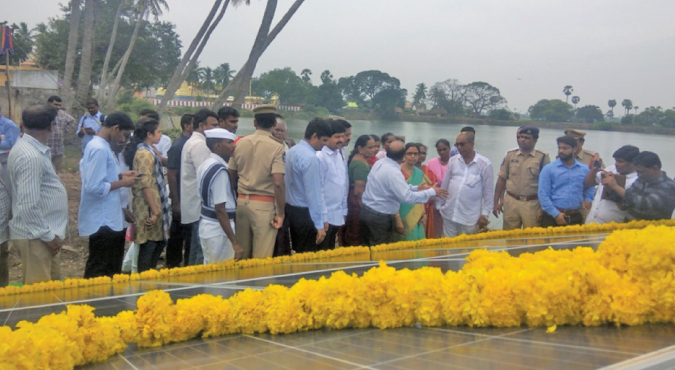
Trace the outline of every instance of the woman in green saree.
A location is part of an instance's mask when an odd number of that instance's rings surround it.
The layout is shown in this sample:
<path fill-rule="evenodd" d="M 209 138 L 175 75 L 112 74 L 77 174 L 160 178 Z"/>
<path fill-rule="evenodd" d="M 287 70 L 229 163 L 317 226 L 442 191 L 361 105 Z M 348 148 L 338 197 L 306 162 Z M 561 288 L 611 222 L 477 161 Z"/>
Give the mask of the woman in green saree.
<path fill-rule="evenodd" d="M 403 234 L 404 240 L 419 240 L 425 238 L 425 230 L 426 214 L 424 204 L 409 204 L 401 203 L 399 210 L 400 218 L 403 225 Z M 404 161 L 401 165 L 401 170 L 408 183 L 415 186 L 424 185 L 428 186 L 433 185 L 429 179 L 422 170 L 416 167 L 419 155 L 419 144 L 415 143 L 406 143 L 406 152 Z"/>

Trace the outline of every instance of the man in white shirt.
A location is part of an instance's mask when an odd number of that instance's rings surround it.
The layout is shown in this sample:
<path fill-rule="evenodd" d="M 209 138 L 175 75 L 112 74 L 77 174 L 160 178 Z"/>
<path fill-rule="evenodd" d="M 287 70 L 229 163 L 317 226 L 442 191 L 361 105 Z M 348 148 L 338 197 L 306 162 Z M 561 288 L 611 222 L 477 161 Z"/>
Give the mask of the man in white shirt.
<path fill-rule="evenodd" d="M 193 122 L 194 131 L 191 136 L 184 145 L 181 155 L 181 178 L 180 193 L 181 223 L 185 225 L 191 225 L 192 229 L 189 260 L 187 265 L 203 264 L 203 257 L 200 244 L 199 231 L 199 222 L 201 211 L 201 199 L 198 192 L 199 186 L 196 170 L 210 156 L 211 152 L 207 147 L 204 132 L 218 126 L 218 118 L 215 112 L 206 109 L 202 109 L 195 114 Z"/>
<path fill-rule="evenodd" d="M 324 221 L 328 223 L 328 227 L 324 241 L 319 246 L 320 250 L 334 249 L 335 245 L 338 228 L 344 224 L 347 213 L 347 194 L 349 186 L 346 166 L 340 151 L 343 145 L 345 138 L 346 127 L 341 123 L 335 120 L 329 120 L 328 123 L 331 129 L 332 135 L 325 146 L 317 154 L 321 164 L 321 180 L 324 205 Z"/>
<path fill-rule="evenodd" d="M 612 222 L 626 222 L 634 218 L 625 209 L 621 207 L 622 199 L 613 191 L 606 187 L 602 183 L 602 178 L 608 173 L 614 173 L 616 179 L 624 183 L 622 188 L 627 189 L 638 179 L 632 161 L 640 152 L 636 146 L 626 145 L 614 152 L 615 165 L 609 166 L 603 172 L 600 167 L 594 164 L 600 159 L 594 158 L 591 162 L 590 171 L 585 180 L 584 185 L 586 187 L 594 186 L 598 185 L 592 205 L 591 209 L 587 218 L 586 224 L 594 223 L 601 224 Z"/>
<path fill-rule="evenodd" d="M 362 199 L 363 205 L 360 215 L 360 227 L 363 243 L 369 246 L 392 242 L 394 241 L 396 218 L 401 218 L 398 214 L 400 203 L 417 204 L 426 203 L 430 197 L 435 196 L 442 198 L 448 195 L 447 191 L 436 186 L 432 188 L 409 185 L 404 178 L 400 165 L 405 155 L 405 144 L 401 139 L 396 139 L 390 143 L 387 152 L 387 156 L 374 164 L 367 178 L 366 187 Z"/>
<path fill-rule="evenodd" d="M 457 136 L 455 144 L 460 154 L 449 158 L 447 170 L 441 185 L 442 189 L 447 190 L 450 195 L 446 200 L 441 200 L 436 203 L 443 219 L 443 236 L 448 237 L 453 237 L 460 234 L 475 234 L 479 229 L 487 227 L 489 213 L 493 210 L 494 194 L 494 177 L 492 163 L 485 157 L 477 153 L 474 149 L 475 134 L 467 131 Z"/>
<path fill-rule="evenodd" d="M 239 260 L 243 256 L 243 251 L 236 241 L 234 230 L 235 228 L 234 221 L 236 213 L 236 199 L 230 183 L 227 163 L 234 150 L 235 134 L 223 128 L 215 128 L 205 132 L 207 146 L 212 152 L 209 157 L 197 168 L 197 177 L 200 183 L 199 192 L 202 201 L 199 233 L 205 264 L 221 262 L 232 259 Z"/>

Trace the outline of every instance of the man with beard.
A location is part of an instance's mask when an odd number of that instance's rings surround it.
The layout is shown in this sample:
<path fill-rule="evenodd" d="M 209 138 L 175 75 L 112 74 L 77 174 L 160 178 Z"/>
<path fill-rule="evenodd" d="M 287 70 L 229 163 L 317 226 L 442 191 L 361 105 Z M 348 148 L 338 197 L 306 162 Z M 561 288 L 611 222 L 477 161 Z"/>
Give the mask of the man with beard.
<path fill-rule="evenodd" d="M 545 213 L 542 217 L 541 227 L 573 225 L 572 224 L 583 224 L 583 218 L 581 212 L 582 208 L 590 209 L 595 187 L 584 187 L 584 180 L 589 172 L 589 167 L 575 159 L 575 149 L 578 143 L 573 137 L 567 136 L 557 137 L 558 149 L 558 159 L 543 168 L 540 174 L 539 181 L 538 197 Z"/>

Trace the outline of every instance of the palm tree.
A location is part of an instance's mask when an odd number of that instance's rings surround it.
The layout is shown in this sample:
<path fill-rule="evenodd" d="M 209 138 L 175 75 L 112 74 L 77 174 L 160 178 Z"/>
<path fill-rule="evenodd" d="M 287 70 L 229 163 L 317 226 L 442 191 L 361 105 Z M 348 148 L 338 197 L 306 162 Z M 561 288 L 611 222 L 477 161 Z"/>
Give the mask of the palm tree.
<path fill-rule="evenodd" d="M 158 112 L 162 114 L 168 103 L 173 98 L 175 93 L 194 68 L 213 31 L 222 19 L 231 1 L 235 5 L 243 4 L 249 5 L 251 0 L 224 0 L 215 0 L 213 5 L 205 20 L 190 44 L 185 51 L 180 62 L 166 86 L 165 93 L 158 108 Z"/>
<path fill-rule="evenodd" d="M 120 61 L 118 62 L 119 66 L 115 78 L 114 82 L 109 92 L 108 98 L 106 106 L 111 110 L 115 104 L 115 99 L 121 84 L 122 77 L 136 42 L 141 25 L 147 16 L 152 14 L 156 20 L 162 13 L 162 8 L 168 9 L 168 5 L 165 0 L 137 0 L 135 6 L 137 17 L 136 24 L 130 40 L 126 50 Z"/>
<path fill-rule="evenodd" d="M 580 99 L 580 97 L 578 96 L 573 96 L 572 98 L 572 102 L 574 105 L 576 111 L 577 108 L 577 104 L 579 103 Z"/>
<path fill-rule="evenodd" d="M 568 102 L 569 97 L 572 93 L 573 91 L 573 87 L 570 85 L 566 85 L 563 90 L 563 92 L 566 96 L 566 102 Z"/>
<path fill-rule="evenodd" d="M 621 104 L 625 109 L 626 115 L 628 115 L 630 111 L 633 107 L 633 104 L 631 100 L 629 99 L 624 99 Z"/>
<path fill-rule="evenodd" d="M 200 67 L 199 66 L 199 62 L 195 62 L 195 66 L 190 73 L 186 79 L 186 80 L 190 86 L 196 86 L 200 85 L 203 80 L 204 74 L 204 68 Z"/>
<path fill-rule="evenodd" d="M 613 119 L 614 115 L 613 110 L 609 110 L 608 112 L 607 110 L 606 116 L 611 119 L 612 117 Z"/>
<path fill-rule="evenodd" d="M 617 104 L 616 100 L 614 99 L 612 99 L 608 101 L 608 105 L 611 109 L 612 113 L 614 108 Z M 613 113 L 612 116 L 613 118 Z"/>
<path fill-rule="evenodd" d="M 427 88 L 425 84 L 426 83 L 419 83 L 416 87 L 416 89 L 413 100 L 413 105 L 416 106 L 420 105 L 427 97 Z"/>
<path fill-rule="evenodd" d="M 301 72 L 301 77 L 304 82 L 309 83 L 311 80 L 310 76 L 312 75 L 312 71 L 309 69 L 303 69 Z"/>
<path fill-rule="evenodd" d="M 95 14 L 96 0 L 85 0 L 83 37 L 80 61 L 80 66 L 77 85 L 76 96 L 76 101 L 80 103 L 83 108 L 86 104 L 85 103 L 89 95 L 89 89 L 91 82 L 91 77 L 93 61 L 93 42 L 94 32 Z"/>
<path fill-rule="evenodd" d="M 201 87 L 205 92 L 210 93 L 214 91 L 215 89 L 215 84 L 214 73 L 213 69 L 209 67 L 204 67 L 203 70 L 202 80 Z"/>
<path fill-rule="evenodd" d="M 638 115 L 636 114 L 638 114 L 639 106 L 634 106 L 633 111 L 634 109 L 634 114 Z"/>
<path fill-rule="evenodd" d="M 67 98 L 70 96 L 70 90 L 72 83 L 72 77 L 74 70 L 79 35 L 80 15 L 80 10 L 81 0 L 71 0 L 71 12 L 69 21 L 70 25 L 64 70 L 61 89 L 61 95 L 66 98 L 67 110 L 70 105 L 70 99 Z"/>
<path fill-rule="evenodd" d="M 216 86 L 219 90 L 223 89 L 228 85 L 236 71 L 230 69 L 229 63 L 223 63 L 215 68 L 213 72 Z"/>

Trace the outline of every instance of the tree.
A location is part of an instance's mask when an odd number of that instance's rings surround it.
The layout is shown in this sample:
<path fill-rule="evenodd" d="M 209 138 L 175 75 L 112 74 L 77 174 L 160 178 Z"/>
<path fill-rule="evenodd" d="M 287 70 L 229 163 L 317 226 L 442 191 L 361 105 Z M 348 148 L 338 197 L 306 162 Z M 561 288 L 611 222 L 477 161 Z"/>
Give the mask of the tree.
<path fill-rule="evenodd" d="M 85 0 L 83 37 L 77 86 L 75 98 L 82 108 L 84 107 L 89 96 L 89 91 L 91 83 L 93 51 L 94 35 L 94 28 L 96 0 Z M 78 113 L 82 113 L 82 109 L 78 109 Z"/>
<path fill-rule="evenodd" d="M 506 103 L 506 99 L 501 96 L 499 89 L 496 88 L 485 82 L 478 81 L 466 85 L 466 94 L 464 98 L 466 105 L 472 109 L 473 113 L 480 116 L 486 110 L 494 109 Z"/>
<path fill-rule="evenodd" d="M 573 91 L 573 87 L 570 85 L 566 85 L 563 90 L 563 92 L 566 96 L 566 104 L 568 101 L 569 97 L 572 93 Z"/>
<path fill-rule="evenodd" d="M 416 86 L 416 90 L 413 99 L 413 104 L 414 106 L 418 106 L 423 103 L 423 102 L 427 97 L 426 92 L 427 94 L 427 88 L 425 84 L 421 83 Z"/>
<path fill-rule="evenodd" d="M 370 108 L 374 108 L 373 100 L 376 95 L 382 91 L 392 89 L 400 89 L 400 82 L 398 79 L 378 70 L 361 71 L 356 75 L 339 79 L 338 85 L 342 90 L 344 95 L 356 101 L 361 106 L 365 106 Z"/>
<path fill-rule="evenodd" d="M 311 83 L 311 79 L 312 71 L 309 69 L 303 69 L 301 72 L 301 76 L 302 80 L 306 83 Z"/>
<path fill-rule="evenodd" d="M 633 111 L 634 109 L 634 114 L 638 115 L 636 114 L 638 114 L 639 106 L 634 106 Z"/>
<path fill-rule="evenodd" d="M 630 111 L 633 107 L 633 104 L 631 100 L 629 99 L 624 99 L 621 104 L 624 108 L 625 110 L 625 114 L 628 115 Z"/>
<path fill-rule="evenodd" d="M 235 71 L 230 69 L 229 63 L 223 63 L 214 69 L 214 76 L 216 87 L 220 90 L 224 89 L 230 82 L 235 72 Z"/>
<path fill-rule="evenodd" d="M 69 19 L 69 29 L 63 77 L 62 82 L 61 93 L 63 97 L 70 97 L 70 89 L 72 86 L 72 76 L 74 71 L 78 40 L 79 36 L 80 12 L 81 12 L 80 8 L 81 0 L 71 0 L 71 11 Z M 70 109 L 70 100 L 66 98 L 66 109 Z"/>
<path fill-rule="evenodd" d="M 10 65 L 17 65 L 28 59 L 33 50 L 34 44 L 33 30 L 30 30 L 25 22 L 21 22 L 18 24 L 13 24 L 9 27 L 12 31 L 12 40 L 14 48 L 14 54 L 10 56 Z"/>
<path fill-rule="evenodd" d="M 597 106 L 593 105 L 587 105 L 580 108 L 576 111 L 576 117 L 581 120 L 588 123 L 600 122 L 604 122 L 604 116 L 601 109 Z"/>
<path fill-rule="evenodd" d="M 274 94 L 278 95 L 280 101 L 286 104 L 297 104 L 306 103 L 308 94 L 307 85 L 291 68 L 287 67 L 282 69 L 275 69 L 260 75 L 260 77 L 254 80 L 254 92 L 268 99 Z"/>
<path fill-rule="evenodd" d="M 397 87 L 391 87 L 379 91 L 372 99 L 373 111 L 379 115 L 381 119 L 388 120 L 393 120 L 397 118 L 396 107 L 403 108 L 405 104 L 405 99 L 407 95 L 407 91 L 405 89 L 401 89 Z"/>
<path fill-rule="evenodd" d="M 549 121 L 554 122 L 565 122 L 570 120 L 574 116 L 573 108 L 571 105 L 558 99 L 554 99 L 550 100 L 546 99 L 542 99 L 528 109 L 528 111 L 532 119 Z"/>
<path fill-rule="evenodd" d="M 321 73 L 320 78 L 322 84 L 327 84 L 334 83 L 333 77 L 332 73 L 328 70 L 325 70 Z"/>
<path fill-rule="evenodd" d="M 617 104 L 616 100 L 612 99 L 608 101 L 608 105 L 610 108 L 612 112 L 612 118 L 613 116 L 613 112 L 614 114 L 613 110 L 614 108 Z"/>
<path fill-rule="evenodd" d="M 577 109 L 577 105 L 580 101 L 580 97 L 578 96 L 573 96 L 572 98 L 572 102 L 574 105 L 575 110 Z"/>
<path fill-rule="evenodd" d="M 194 87 L 198 86 L 202 83 L 204 75 L 204 68 L 203 68 L 199 66 L 199 62 L 195 62 L 195 66 L 190 72 L 190 73 L 187 78 L 186 81 L 189 85 Z"/>
<path fill-rule="evenodd" d="M 201 83 L 201 87 L 205 92 L 210 93 L 214 92 L 215 90 L 215 82 L 213 69 L 209 67 L 205 67 L 203 70 L 203 75 Z"/>
<path fill-rule="evenodd" d="M 121 77 L 117 88 L 123 87 L 137 91 L 144 88 L 165 85 L 179 62 L 181 43 L 175 31 L 175 25 L 168 22 L 150 22 L 144 19 L 138 31 L 136 45 L 128 60 L 123 74 L 119 74 L 119 67 L 128 48 L 127 41 L 130 40 L 136 27 L 133 8 L 127 7 L 122 11 L 123 16 L 118 22 L 118 41 L 112 51 L 110 63 L 115 65 L 109 78 Z M 63 16 L 51 18 L 47 23 L 38 24 L 35 47 L 35 59 L 38 65 L 46 69 L 56 69 L 63 73 L 66 58 L 70 26 L 68 13 Z M 103 85 L 99 79 L 104 61 L 103 56 L 107 54 L 110 29 L 111 29 L 118 6 L 116 2 L 99 2 L 94 38 L 91 83 Z M 76 54 L 81 54 L 81 49 L 77 47 Z M 106 101 L 99 101 L 103 105 L 107 105 Z M 116 98 L 116 94 L 111 94 Z"/>
<path fill-rule="evenodd" d="M 607 117 L 611 120 L 614 116 L 614 112 L 612 110 L 608 110 L 606 114 Z"/>
<path fill-rule="evenodd" d="M 490 111 L 489 118 L 495 120 L 501 120 L 506 121 L 515 120 L 515 116 L 509 110 L 504 108 L 499 108 L 501 109 L 495 109 Z"/>
<path fill-rule="evenodd" d="M 161 115 L 169 101 L 172 100 L 176 91 L 187 78 L 197 62 L 202 51 L 209 39 L 213 31 L 219 23 L 226 11 L 231 0 L 225 0 L 225 3 L 221 0 L 216 0 L 201 27 L 184 53 L 179 63 L 175 69 L 170 79 L 166 85 L 165 92 L 157 111 Z M 244 3 L 248 5 L 251 0 L 233 0 L 234 6 Z"/>
<path fill-rule="evenodd" d="M 295 0 L 288 10 L 270 31 L 270 27 L 276 11 L 277 0 L 268 0 L 261 24 L 247 60 L 228 86 L 223 90 L 213 104 L 213 108 L 215 109 L 222 105 L 230 94 L 234 94 L 235 104 L 239 104 L 243 103 L 244 95 L 249 82 L 256 67 L 258 61 L 264 52 L 274 40 L 289 21 L 305 0 Z"/>

